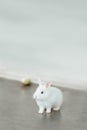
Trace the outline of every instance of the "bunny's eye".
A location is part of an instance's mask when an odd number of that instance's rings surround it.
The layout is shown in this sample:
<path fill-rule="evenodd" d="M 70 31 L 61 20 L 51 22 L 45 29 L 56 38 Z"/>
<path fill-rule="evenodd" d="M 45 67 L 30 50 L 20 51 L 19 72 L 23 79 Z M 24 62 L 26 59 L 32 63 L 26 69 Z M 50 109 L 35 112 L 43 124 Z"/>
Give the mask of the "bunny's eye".
<path fill-rule="evenodd" d="M 41 91 L 41 95 L 42 94 L 45 92 Z"/>

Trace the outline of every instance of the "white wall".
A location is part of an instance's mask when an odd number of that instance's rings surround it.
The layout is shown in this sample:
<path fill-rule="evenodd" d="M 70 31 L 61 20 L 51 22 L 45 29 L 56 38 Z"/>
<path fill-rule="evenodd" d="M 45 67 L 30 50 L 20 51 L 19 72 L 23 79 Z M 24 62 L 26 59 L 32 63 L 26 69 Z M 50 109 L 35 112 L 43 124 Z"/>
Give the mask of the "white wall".
<path fill-rule="evenodd" d="M 44 80 L 51 80 L 56 83 L 60 85 L 64 85 L 70 87 L 72 86 L 76 88 L 82 88 L 87 89 L 87 33 L 87 0 L 69 0 L 63 1 L 53 0 L 32 0 L 34 1 L 26 0 L 2 0 L 0 3 L 0 74 L 5 76 L 7 75 L 15 77 L 20 76 L 18 77 L 23 77 L 23 75 L 28 76 L 33 78 L 40 77 Z"/>

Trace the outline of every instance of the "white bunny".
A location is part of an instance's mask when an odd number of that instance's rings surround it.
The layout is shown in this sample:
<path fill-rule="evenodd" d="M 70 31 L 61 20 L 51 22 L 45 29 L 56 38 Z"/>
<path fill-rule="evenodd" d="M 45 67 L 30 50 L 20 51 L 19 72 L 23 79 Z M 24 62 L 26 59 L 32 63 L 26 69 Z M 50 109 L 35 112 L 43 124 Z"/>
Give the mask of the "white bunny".
<path fill-rule="evenodd" d="M 63 94 L 61 90 L 57 88 L 53 87 L 52 88 L 50 83 L 48 83 L 42 84 L 40 80 L 39 85 L 34 94 L 33 97 L 36 101 L 36 102 L 39 107 L 39 113 L 43 113 L 46 108 L 46 113 L 50 113 L 52 108 L 54 110 L 56 111 L 60 110 L 61 106 L 63 102 Z"/>

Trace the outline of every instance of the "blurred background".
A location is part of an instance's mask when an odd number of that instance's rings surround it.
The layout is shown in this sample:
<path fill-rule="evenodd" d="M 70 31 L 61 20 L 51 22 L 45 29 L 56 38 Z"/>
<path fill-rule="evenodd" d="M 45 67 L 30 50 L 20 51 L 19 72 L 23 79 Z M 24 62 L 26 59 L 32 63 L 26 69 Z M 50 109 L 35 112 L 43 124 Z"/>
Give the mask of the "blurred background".
<path fill-rule="evenodd" d="M 71 87 L 72 85 L 76 88 L 83 88 L 87 89 L 87 33 L 87 0 L 64 0 L 66 1 L 59 0 L 0 0 L 0 76 L 6 76 L 12 78 L 16 78 L 29 77 L 35 79 L 39 77 L 44 80 L 49 80 L 54 82 L 59 85 L 63 85 Z"/>

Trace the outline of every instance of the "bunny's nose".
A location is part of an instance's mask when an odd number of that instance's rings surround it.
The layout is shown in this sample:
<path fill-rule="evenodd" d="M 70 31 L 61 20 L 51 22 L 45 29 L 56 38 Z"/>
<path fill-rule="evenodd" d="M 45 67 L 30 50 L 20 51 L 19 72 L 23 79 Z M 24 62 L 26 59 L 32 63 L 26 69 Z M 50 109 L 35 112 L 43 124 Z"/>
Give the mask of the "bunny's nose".
<path fill-rule="evenodd" d="M 38 98 L 37 97 L 34 93 L 33 98 L 34 99 Z"/>

